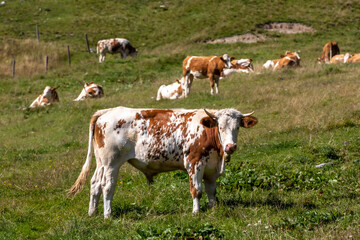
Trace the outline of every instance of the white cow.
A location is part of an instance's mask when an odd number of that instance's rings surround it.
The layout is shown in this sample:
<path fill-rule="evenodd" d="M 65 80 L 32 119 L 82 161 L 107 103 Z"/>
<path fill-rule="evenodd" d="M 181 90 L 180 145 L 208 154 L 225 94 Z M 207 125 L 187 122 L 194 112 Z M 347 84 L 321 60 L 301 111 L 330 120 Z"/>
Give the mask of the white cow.
<path fill-rule="evenodd" d="M 94 83 L 95 82 L 91 82 L 89 83 L 85 82 L 83 87 L 82 91 L 79 96 L 75 99 L 72 101 L 81 101 L 86 99 L 87 98 L 98 98 L 103 97 L 104 93 L 103 88 L 102 86 Z"/>
<path fill-rule="evenodd" d="M 235 60 L 231 61 L 231 65 L 232 64 L 230 68 L 227 68 L 223 70 L 223 77 L 220 77 L 220 79 L 222 79 L 231 75 L 235 73 L 249 73 L 254 71 L 254 69 L 252 63 L 252 59 L 237 59 L 239 60 Z"/>
<path fill-rule="evenodd" d="M 225 162 L 229 160 L 232 153 L 236 150 L 239 127 L 252 127 L 257 123 L 257 119 L 249 114 L 244 114 L 234 109 L 210 110 L 210 112 L 202 110 L 170 109 L 166 110 L 154 109 L 134 109 L 121 107 L 97 111 L 91 118 L 89 129 L 89 143 L 86 161 L 77 180 L 68 192 L 68 196 L 76 195 L 83 187 L 89 174 L 93 148 L 95 154 L 97 166 L 91 181 L 89 212 L 90 217 L 97 212 L 100 195 L 103 194 L 104 210 L 104 217 L 109 218 L 112 213 L 112 202 L 118 175 L 119 169 L 126 161 L 143 173 L 149 182 L 153 182 L 153 177 L 159 173 L 168 171 L 181 170 L 188 172 L 190 182 L 190 190 L 193 200 L 193 213 L 199 212 L 200 208 L 199 201 L 202 195 L 202 178 L 205 183 L 205 190 L 208 196 L 210 208 L 215 205 L 216 180 L 224 172 Z"/>
<path fill-rule="evenodd" d="M 177 78 L 176 82 L 166 86 L 167 85 L 161 85 L 159 89 L 158 88 L 157 96 L 156 100 L 158 101 L 162 99 L 177 99 L 184 98 L 185 96 L 184 92 L 185 94 L 184 78 L 182 78 L 180 82 Z"/>
<path fill-rule="evenodd" d="M 59 102 L 59 98 L 57 93 L 56 90 L 59 87 L 53 88 L 49 87 L 51 86 L 46 86 L 42 94 L 37 97 L 32 103 L 29 107 L 29 108 L 33 108 L 47 106 L 54 102 Z"/>

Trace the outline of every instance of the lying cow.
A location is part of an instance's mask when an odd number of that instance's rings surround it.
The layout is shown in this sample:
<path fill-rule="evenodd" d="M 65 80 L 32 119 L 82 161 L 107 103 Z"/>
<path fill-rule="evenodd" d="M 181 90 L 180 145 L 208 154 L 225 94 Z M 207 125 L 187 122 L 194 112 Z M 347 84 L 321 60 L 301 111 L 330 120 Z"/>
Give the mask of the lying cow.
<path fill-rule="evenodd" d="M 321 57 L 317 59 L 318 63 L 329 63 L 332 58 L 336 55 L 340 54 L 340 50 L 338 46 L 337 42 L 332 41 L 327 43 L 326 43 L 323 48 L 322 56 Z"/>
<path fill-rule="evenodd" d="M 345 63 L 349 62 L 348 61 L 352 56 L 351 54 L 347 53 L 345 55 L 343 54 L 339 54 L 332 57 L 329 63 L 330 64 Z"/>
<path fill-rule="evenodd" d="M 223 77 L 223 70 L 231 67 L 231 60 L 235 59 L 232 56 L 231 59 L 226 53 L 221 57 L 214 56 L 208 57 L 200 56 L 190 56 L 186 57 L 183 61 L 183 76 L 185 80 L 185 96 L 188 96 L 194 76 L 196 78 L 209 78 L 211 89 L 211 94 L 214 95 L 214 81 L 215 83 L 216 94 L 220 93 L 219 92 L 218 87 L 220 77 Z"/>
<path fill-rule="evenodd" d="M 87 98 L 98 98 L 103 97 L 104 94 L 102 86 L 94 83 L 95 82 L 86 83 L 85 81 L 82 91 L 79 96 L 75 99 L 72 101 L 81 101 L 86 99 Z"/>
<path fill-rule="evenodd" d="M 266 69 L 270 69 L 277 70 L 287 67 L 292 66 L 298 66 L 300 65 L 300 61 L 301 59 L 297 52 L 291 52 L 287 51 L 285 54 L 280 56 L 282 58 L 273 60 L 269 60 L 262 66 Z"/>
<path fill-rule="evenodd" d="M 182 83 L 178 80 L 176 80 L 176 82 L 166 86 L 166 85 L 161 85 L 157 93 L 157 97 L 156 100 L 158 101 L 162 99 L 178 99 L 183 98 L 185 97 L 184 92 L 185 94 L 184 84 Z M 184 78 L 183 77 L 181 81 L 184 82 Z"/>
<path fill-rule="evenodd" d="M 100 40 L 97 44 L 97 54 L 99 54 L 99 61 L 100 63 L 105 61 L 106 52 L 107 53 L 113 54 L 117 53 L 120 53 L 122 58 L 126 58 L 128 56 L 132 56 L 132 57 L 136 56 L 138 52 L 131 44 L 127 39 L 121 38 L 113 38 L 115 39 Z"/>
<path fill-rule="evenodd" d="M 355 54 L 347 60 L 347 63 L 360 63 L 360 54 Z"/>
<path fill-rule="evenodd" d="M 252 63 L 252 59 L 238 59 L 240 60 L 235 60 L 231 61 L 231 67 L 228 69 L 224 69 L 223 72 L 223 77 L 220 77 L 220 79 L 222 79 L 231 75 L 235 73 L 249 73 L 254 71 L 254 69 Z"/>
<path fill-rule="evenodd" d="M 112 213 L 112 203 L 119 170 L 126 161 L 142 172 L 146 177 L 149 183 L 153 182 L 153 177 L 162 172 L 181 170 L 188 172 L 190 183 L 190 190 L 193 200 L 193 214 L 200 211 L 199 201 L 202 195 L 202 178 L 205 183 L 205 191 L 208 195 L 209 207 L 215 206 L 216 181 L 218 177 L 224 173 L 225 161 L 229 161 L 231 155 L 236 150 L 239 127 L 249 128 L 257 124 L 257 119 L 249 114 L 244 114 L 234 109 L 210 110 L 211 111 L 201 110 L 171 109 L 167 110 L 151 109 L 134 109 L 122 107 L 98 110 L 91 118 L 89 130 L 89 143 L 86 161 L 77 180 L 68 192 L 68 196 L 74 196 L 84 187 L 90 171 L 92 155 L 92 148 L 94 148 L 97 166 L 91 181 L 89 216 L 96 214 L 101 193 L 103 194 L 104 210 L 104 217 L 109 218 Z"/>
<path fill-rule="evenodd" d="M 37 97 L 32 103 L 29 107 L 29 108 L 33 108 L 47 106 L 54 102 L 59 102 L 59 98 L 57 93 L 56 90 L 58 88 L 52 88 L 48 86 L 46 86 L 42 94 Z"/>

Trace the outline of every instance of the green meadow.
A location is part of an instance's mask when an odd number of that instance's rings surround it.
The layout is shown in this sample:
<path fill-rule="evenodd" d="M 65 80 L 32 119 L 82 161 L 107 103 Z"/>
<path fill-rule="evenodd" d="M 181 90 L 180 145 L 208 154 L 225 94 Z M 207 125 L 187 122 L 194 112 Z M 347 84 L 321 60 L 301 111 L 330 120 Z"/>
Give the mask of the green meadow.
<path fill-rule="evenodd" d="M 360 64 L 320 65 L 315 60 L 321 56 L 323 45 L 330 40 L 338 42 L 341 53 L 360 53 L 360 3 L 354 0 L 286 1 L 282 0 L 172 1 L 93 1 L 7 0 L 0 9 L 0 239 L 360 239 L 360 233 L 360 133 Z M 141 108 L 209 108 L 214 109 L 235 108 L 244 113 L 254 111 L 259 121 L 254 128 L 239 130 L 238 149 L 227 164 L 225 174 L 217 180 L 217 207 L 207 209 L 207 197 L 204 192 L 201 202 L 201 213 L 192 215 L 192 202 L 187 174 L 179 171 L 159 174 L 152 185 L 148 185 L 145 176 L 128 164 L 121 167 L 114 198 L 112 219 L 104 221 L 101 201 L 98 216 L 88 218 L 89 180 L 81 193 L 74 198 L 66 198 L 66 192 L 76 180 L 86 159 L 89 121 L 94 111 L 118 106 Z M 159 85 L 171 83 L 182 76 L 182 60 L 189 55 L 222 55 L 226 53 L 237 58 L 253 58 L 255 73 L 234 75 L 219 82 L 219 95 L 211 96 L 208 79 L 194 80 L 190 95 L 187 99 L 155 101 Z M 86 33 L 91 47 L 95 49 L 98 40 L 116 37 L 127 38 L 139 52 L 138 57 L 123 59 L 118 55 L 107 55 L 105 63 L 99 64 L 97 54 L 87 52 Z M 279 71 L 263 70 L 262 65 L 269 59 L 276 59 L 287 50 L 298 52 L 301 58 L 301 67 Z M 294 22 L 313 27 L 316 31 L 311 33 L 287 34 L 266 31 L 258 26 L 270 22 Z M 40 109 L 27 108 L 47 85 L 58 87 L 60 102 Z M 93 81 L 104 86 L 105 98 L 73 102 L 83 88 L 78 81 Z M 247 33 L 263 34 L 269 40 L 256 43 L 206 44 L 205 41 Z M 49 56 L 49 67 L 45 74 L 44 57 Z M 68 63 L 67 46 L 71 47 L 71 67 Z M 12 59 L 16 61 L 15 76 L 12 77 Z M 40 41 L 36 39 L 36 23 L 39 27 Z M 315 165 L 329 163 L 320 168 Z M 92 172 L 96 164 L 93 158 Z"/>

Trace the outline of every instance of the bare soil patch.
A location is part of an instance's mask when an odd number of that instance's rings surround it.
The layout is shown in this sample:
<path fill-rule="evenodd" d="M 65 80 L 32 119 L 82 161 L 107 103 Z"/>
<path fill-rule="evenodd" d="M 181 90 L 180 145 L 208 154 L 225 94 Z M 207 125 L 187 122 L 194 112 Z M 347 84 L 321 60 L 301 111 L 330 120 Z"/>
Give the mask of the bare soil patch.
<path fill-rule="evenodd" d="M 307 26 L 303 24 L 298 23 L 280 22 L 274 22 L 270 23 L 258 25 L 258 27 L 268 31 L 270 31 L 287 34 L 292 34 L 308 32 L 315 32 L 315 29 L 309 26 Z"/>
<path fill-rule="evenodd" d="M 232 37 L 226 37 L 213 40 L 206 41 L 206 43 L 212 44 L 221 43 L 235 43 L 239 42 L 248 43 L 254 43 L 258 42 L 265 41 L 267 40 L 266 36 L 265 36 L 261 34 L 245 33 L 245 34 L 230 36 Z"/>

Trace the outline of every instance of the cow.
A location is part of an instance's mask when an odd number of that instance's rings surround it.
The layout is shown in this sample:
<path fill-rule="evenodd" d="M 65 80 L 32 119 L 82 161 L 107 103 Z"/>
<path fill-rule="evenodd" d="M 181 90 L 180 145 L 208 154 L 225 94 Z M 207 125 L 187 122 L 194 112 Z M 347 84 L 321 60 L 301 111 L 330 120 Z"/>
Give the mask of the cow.
<path fill-rule="evenodd" d="M 137 55 L 138 51 L 133 47 L 129 41 L 129 40 L 122 38 L 113 38 L 115 39 L 110 39 L 102 40 L 98 41 L 97 46 L 97 54 L 99 54 L 99 63 L 104 62 L 105 60 L 106 53 L 114 54 L 116 53 L 120 53 L 122 58 L 127 58 L 125 57 L 129 56 L 133 57 Z"/>
<path fill-rule="evenodd" d="M 72 101 L 81 101 L 86 99 L 87 98 L 99 98 L 104 96 L 104 94 L 103 87 L 100 85 L 93 83 L 95 82 L 91 82 L 89 83 L 85 82 L 83 87 L 82 91 L 79 96 L 75 99 Z"/>
<path fill-rule="evenodd" d="M 327 62 L 330 64 L 345 63 L 349 62 L 348 61 L 352 56 L 351 54 L 347 53 L 344 55 L 345 54 L 340 54 L 336 55 L 331 58 L 330 62 Z"/>
<path fill-rule="evenodd" d="M 46 86 L 42 94 L 37 97 L 32 103 L 29 107 L 29 108 L 33 108 L 47 106 L 54 102 L 59 102 L 59 98 L 57 93 L 56 90 L 59 87 L 53 88 L 49 87 L 51 86 Z"/>
<path fill-rule="evenodd" d="M 162 99 L 178 99 L 183 98 L 185 97 L 184 92 L 185 92 L 184 85 L 184 78 L 182 78 L 180 82 L 177 78 L 176 82 L 166 86 L 167 85 L 161 85 L 159 89 L 158 88 L 157 96 L 156 100 L 158 101 Z"/>
<path fill-rule="evenodd" d="M 360 63 L 360 54 L 358 53 L 359 54 L 355 54 L 347 60 L 347 63 Z"/>
<path fill-rule="evenodd" d="M 238 60 L 232 60 L 231 63 L 231 67 L 228 69 L 224 69 L 223 72 L 223 77 L 220 77 L 220 79 L 222 79 L 231 75 L 235 73 L 241 73 L 241 72 L 245 73 L 249 73 L 254 71 L 254 69 L 252 63 L 252 59 L 240 59 Z"/>
<path fill-rule="evenodd" d="M 258 120 L 252 116 L 253 112 L 248 114 L 243 114 L 237 110 L 233 109 L 210 110 L 188 109 L 135 109 L 123 107 L 117 107 L 97 111 L 91 118 L 89 129 L 89 137 L 87 157 L 80 174 L 73 186 L 67 192 L 68 197 L 77 195 L 84 186 L 88 177 L 91 165 L 92 153 L 92 147 L 94 150 L 97 166 L 91 181 L 89 211 L 89 216 L 96 214 L 101 193 L 103 194 L 104 210 L 104 217 L 109 218 L 112 213 L 112 202 L 118 175 L 119 169 L 126 161 L 143 173 L 149 183 L 153 183 L 153 177 L 162 172 L 181 170 L 188 172 L 190 184 L 190 192 L 193 199 L 193 213 L 199 213 L 199 201 L 202 195 L 202 179 L 204 179 L 205 187 L 209 202 L 209 207 L 213 207 L 216 203 L 215 199 L 216 185 L 217 178 L 225 172 L 225 161 L 229 161 L 231 156 L 237 148 L 237 139 L 240 127 L 248 128 L 254 126 Z"/>
<path fill-rule="evenodd" d="M 215 94 L 214 93 L 214 80 L 215 84 L 216 94 L 220 93 L 219 92 L 218 87 L 219 82 L 219 78 L 223 76 L 223 70 L 231 67 L 231 62 L 235 57 L 230 57 L 225 53 L 222 57 L 214 56 L 187 56 L 183 61 L 183 76 L 185 80 L 185 96 L 188 96 L 194 76 L 196 78 L 209 78 L 211 90 L 211 95 Z"/>
<path fill-rule="evenodd" d="M 340 50 L 338 46 L 337 42 L 333 41 L 329 41 L 331 42 L 326 43 L 323 48 L 322 56 L 319 58 L 317 60 L 318 63 L 329 63 L 333 56 L 340 54 Z"/>
<path fill-rule="evenodd" d="M 262 66 L 266 69 L 270 69 L 277 70 L 287 67 L 292 66 L 299 66 L 301 58 L 297 52 L 292 52 L 286 51 L 285 55 L 281 55 L 280 58 L 281 59 L 269 60 Z"/>

